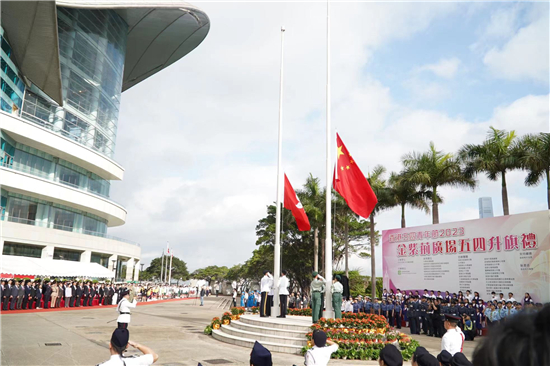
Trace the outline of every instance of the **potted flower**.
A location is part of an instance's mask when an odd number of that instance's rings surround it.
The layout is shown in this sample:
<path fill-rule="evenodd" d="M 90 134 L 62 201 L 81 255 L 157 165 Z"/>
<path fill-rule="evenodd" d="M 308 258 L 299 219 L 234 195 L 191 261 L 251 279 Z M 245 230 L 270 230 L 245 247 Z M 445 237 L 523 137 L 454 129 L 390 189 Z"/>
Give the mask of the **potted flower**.
<path fill-rule="evenodd" d="M 211 322 L 212 329 L 216 329 L 216 330 L 220 328 L 221 324 L 221 322 L 220 318 L 216 317 L 212 319 L 212 324 Z"/>
<path fill-rule="evenodd" d="M 232 319 L 231 320 L 232 314 L 229 312 L 225 312 L 222 317 L 222 324 L 225 325 L 229 325 Z"/>

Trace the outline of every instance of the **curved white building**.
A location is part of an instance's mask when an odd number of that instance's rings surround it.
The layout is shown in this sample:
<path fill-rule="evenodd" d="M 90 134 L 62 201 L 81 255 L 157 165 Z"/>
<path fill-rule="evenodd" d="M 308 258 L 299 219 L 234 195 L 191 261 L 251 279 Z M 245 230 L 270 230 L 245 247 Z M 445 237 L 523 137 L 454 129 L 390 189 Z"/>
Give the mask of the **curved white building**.
<path fill-rule="evenodd" d="M 0 241 L 3 267 L 8 268 L 12 256 L 40 258 L 26 261 L 30 263 L 55 264 L 57 260 L 97 263 L 115 272 L 118 280 L 138 279 L 141 250 L 138 244 L 111 237 L 107 233 L 109 227 L 125 224 L 126 210 L 109 196 L 110 181 L 123 179 L 124 170 L 114 159 L 117 127 L 121 93 L 180 59 L 199 45 L 208 34 L 210 23 L 206 14 L 192 5 L 179 1 L 100 1 L 59 0 L 54 1 L 4 1 L 1 8 L 0 175 L 1 201 Z M 25 269 L 26 273 L 11 273 L 18 275 L 33 275 L 32 269 Z"/>

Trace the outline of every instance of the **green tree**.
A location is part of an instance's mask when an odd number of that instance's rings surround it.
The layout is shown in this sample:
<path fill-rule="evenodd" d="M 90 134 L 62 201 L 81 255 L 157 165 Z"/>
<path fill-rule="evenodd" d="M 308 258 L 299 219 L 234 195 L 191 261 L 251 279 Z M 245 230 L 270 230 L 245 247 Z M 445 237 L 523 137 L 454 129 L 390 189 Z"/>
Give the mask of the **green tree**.
<path fill-rule="evenodd" d="M 203 268 L 195 270 L 191 275 L 192 278 L 199 279 L 203 279 L 209 282 L 213 280 L 218 281 L 225 279 L 227 274 L 229 270 L 226 266 L 219 267 L 214 265 Z"/>
<path fill-rule="evenodd" d="M 181 278 L 185 280 L 189 279 L 189 274 L 186 263 L 175 255 L 172 259 L 172 278 L 178 279 Z M 157 257 L 152 260 L 149 266 L 145 271 L 141 272 L 140 277 L 143 279 L 160 279 L 161 275 L 161 267 L 162 257 Z M 164 262 L 165 267 L 167 262 Z"/>
<path fill-rule="evenodd" d="M 314 235 L 314 254 L 313 271 L 319 271 L 319 240 L 320 230 L 324 227 L 325 213 L 325 204 L 326 200 L 325 195 L 325 190 L 321 188 L 319 178 L 314 177 L 311 172 L 302 189 L 297 191 L 297 193 L 309 219 Z"/>
<path fill-rule="evenodd" d="M 376 286 L 374 282 L 376 277 L 375 254 L 375 247 L 378 243 L 378 237 L 376 234 L 375 225 L 375 216 L 382 211 L 396 206 L 397 202 L 392 194 L 390 189 L 387 186 L 387 182 L 383 176 L 386 170 L 383 166 L 379 165 L 372 170 L 367 179 L 377 198 L 378 202 L 371 214 L 369 219 L 370 223 L 370 237 L 371 261 L 371 294 L 374 299 L 376 294 L 375 292 Z"/>
<path fill-rule="evenodd" d="M 403 173 L 399 174 L 394 172 L 390 174 L 389 185 L 390 193 L 401 208 L 401 228 L 406 228 L 405 211 L 405 207 L 408 206 L 421 210 L 429 214 L 430 210 L 427 201 L 430 196 L 430 192 L 421 188 L 419 184 L 413 183 L 405 178 Z"/>
<path fill-rule="evenodd" d="M 441 151 L 437 151 L 433 142 L 430 142 L 430 147 L 428 151 L 423 153 L 417 153 L 415 152 L 404 155 L 402 159 L 405 169 L 404 174 L 404 178 L 414 184 L 418 184 L 424 189 L 430 189 L 430 199 L 432 202 L 432 212 L 433 224 L 439 224 L 439 204 L 442 203 L 442 199 L 438 192 L 438 188 L 443 186 L 460 187 L 468 187 L 473 189 L 476 185 L 476 181 L 464 172 L 458 160 L 453 158 L 453 155 L 449 153 L 445 154 Z"/>
<path fill-rule="evenodd" d="M 466 166 L 465 172 L 468 177 L 472 177 L 483 171 L 490 180 L 495 181 L 500 177 L 502 187 L 501 191 L 502 197 L 502 202 L 504 215 L 509 215 L 509 209 L 506 178 L 506 172 L 520 167 L 519 158 L 514 143 L 516 136 L 515 131 L 507 132 L 503 130 L 499 130 L 491 126 L 486 139 L 481 145 L 469 144 L 464 145 L 459 151 L 459 155 L 464 162 Z"/>
<path fill-rule="evenodd" d="M 528 171 L 528 174 L 525 180 L 525 184 L 528 186 L 536 186 L 546 179 L 547 189 L 547 199 L 548 209 L 550 209 L 550 133 L 541 132 L 541 133 L 534 135 L 526 135 L 522 137 L 518 144 L 517 149 L 521 168 Z"/>

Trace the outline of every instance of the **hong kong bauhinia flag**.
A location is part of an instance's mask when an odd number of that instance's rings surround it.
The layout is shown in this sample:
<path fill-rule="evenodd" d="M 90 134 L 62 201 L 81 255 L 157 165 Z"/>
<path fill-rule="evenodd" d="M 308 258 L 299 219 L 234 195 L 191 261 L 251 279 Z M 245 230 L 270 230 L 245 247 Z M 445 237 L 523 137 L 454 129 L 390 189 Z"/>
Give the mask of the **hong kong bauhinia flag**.
<path fill-rule="evenodd" d="M 352 211 L 364 218 L 368 218 L 375 207 L 377 203 L 377 198 L 370 185 L 358 166 L 349 153 L 338 134 L 337 135 L 337 160 L 333 184 L 334 188 L 345 200 Z"/>
<path fill-rule="evenodd" d="M 290 210 L 296 220 L 297 226 L 300 231 L 309 231 L 311 228 L 309 221 L 304 209 L 285 173 L 284 198 L 284 207 Z"/>

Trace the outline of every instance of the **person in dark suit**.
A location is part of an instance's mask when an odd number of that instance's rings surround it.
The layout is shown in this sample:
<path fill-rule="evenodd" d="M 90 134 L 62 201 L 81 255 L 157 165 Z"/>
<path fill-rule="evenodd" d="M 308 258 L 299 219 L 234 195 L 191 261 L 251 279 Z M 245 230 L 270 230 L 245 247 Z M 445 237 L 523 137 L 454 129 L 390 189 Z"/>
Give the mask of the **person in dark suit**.
<path fill-rule="evenodd" d="M 83 288 L 82 283 L 79 282 L 76 289 L 76 294 L 75 305 L 76 307 L 80 307 L 81 301 L 83 294 L 84 289 Z"/>
<path fill-rule="evenodd" d="M 112 305 L 112 299 L 115 293 L 115 290 L 113 286 L 111 285 L 110 284 L 109 291 L 109 295 L 108 295 L 109 297 L 107 303 L 107 305 Z"/>
<path fill-rule="evenodd" d="M 90 287 L 90 293 L 88 299 L 88 306 L 93 306 L 93 301 L 95 297 L 97 290 L 97 285 L 93 284 L 91 284 Z"/>
<path fill-rule="evenodd" d="M 103 301 L 105 294 L 105 284 L 102 284 L 98 289 L 98 296 L 99 306 L 102 306 Z"/>
<path fill-rule="evenodd" d="M 8 281 L 3 281 L 1 289 L 2 289 L 1 296 L 1 301 L 0 305 L 2 310 L 8 310 L 8 303 L 10 292 L 10 287 L 8 283 Z"/>
<path fill-rule="evenodd" d="M 33 303 L 36 303 L 36 309 L 40 309 L 42 297 L 42 289 L 39 281 L 36 281 L 34 286 L 35 288 L 35 296 L 33 300 Z"/>
<path fill-rule="evenodd" d="M 50 307 L 50 303 L 52 291 L 52 287 L 50 285 L 49 281 L 46 281 L 43 287 L 44 307 L 44 309 L 48 309 Z"/>
<path fill-rule="evenodd" d="M 27 309 L 33 309 L 35 297 L 36 297 L 36 288 L 34 283 L 30 283 L 29 285 L 30 289 L 30 300 L 29 298 Z"/>
<path fill-rule="evenodd" d="M 88 297 L 90 293 L 90 290 L 87 282 L 85 283 L 84 283 L 82 295 L 82 304 L 83 306 L 87 306 L 88 302 Z"/>
<path fill-rule="evenodd" d="M 19 282 L 17 281 L 12 281 L 12 285 L 10 289 L 10 299 L 9 297 L 10 305 L 10 310 L 14 310 L 16 309 L 16 305 L 18 298 L 18 290 Z"/>
<path fill-rule="evenodd" d="M 25 282 L 25 287 L 24 285 L 25 291 L 25 297 L 23 303 L 23 309 L 29 309 L 31 308 L 33 296 L 32 297 L 33 287 L 29 285 L 30 281 L 31 280 L 29 280 Z"/>
<path fill-rule="evenodd" d="M 71 285 L 71 289 L 72 289 L 71 295 L 72 295 L 69 301 L 69 307 L 74 307 L 75 305 L 76 300 L 77 282 L 75 281 L 73 281 Z"/>
<path fill-rule="evenodd" d="M 16 307 L 19 310 L 23 309 L 22 308 L 22 304 L 25 297 L 25 289 L 21 283 L 19 283 L 18 290 L 17 302 Z"/>
<path fill-rule="evenodd" d="M 122 299 L 122 294 L 124 290 L 123 286 L 118 286 L 116 293 L 117 291 L 117 305 Z"/>

